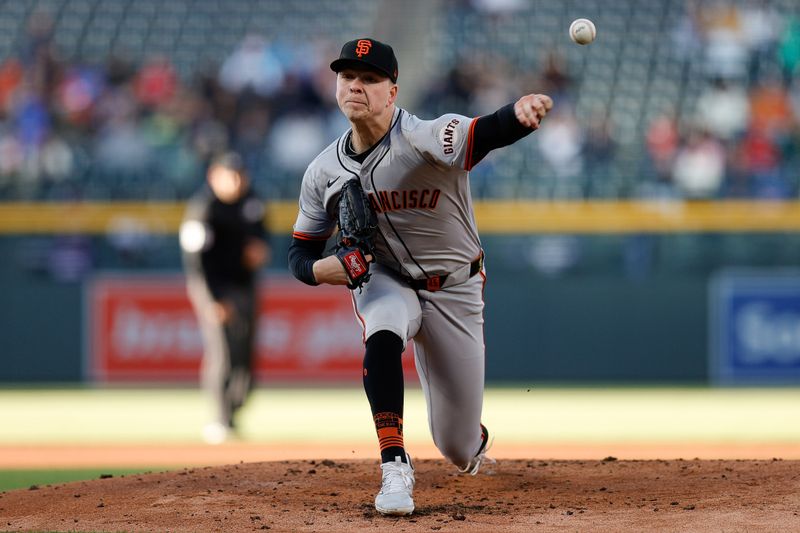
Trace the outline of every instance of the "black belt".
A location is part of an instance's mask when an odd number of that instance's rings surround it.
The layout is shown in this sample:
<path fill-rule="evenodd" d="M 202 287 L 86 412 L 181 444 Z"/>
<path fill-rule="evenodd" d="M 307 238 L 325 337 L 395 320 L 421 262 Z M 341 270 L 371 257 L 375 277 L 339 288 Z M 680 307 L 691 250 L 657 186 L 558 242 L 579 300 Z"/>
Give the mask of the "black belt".
<path fill-rule="evenodd" d="M 417 291 L 421 290 L 425 290 L 433 292 L 440 290 L 444 284 L 449 275 L 450 274 L 432 275 L 426 279 L 417 279 L 405 278 L 411 288 Z M 472 277 L 481 271 L 483 267 L 484 255 L 482 251 L 477 259 L 470 264 L 470 269 L 468 279 Z"/>

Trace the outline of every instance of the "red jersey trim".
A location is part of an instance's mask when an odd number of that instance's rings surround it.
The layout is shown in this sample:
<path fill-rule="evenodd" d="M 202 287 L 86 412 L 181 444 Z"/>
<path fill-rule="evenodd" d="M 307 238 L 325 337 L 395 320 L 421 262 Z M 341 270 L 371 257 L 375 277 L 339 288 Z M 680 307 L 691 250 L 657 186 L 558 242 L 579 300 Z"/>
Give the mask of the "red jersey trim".
<path fill-rule="evenodd" d="M 366 344 L 366 323 L 364 319 L 360 313 L 356 301 L 354 291 L 351 291 L 351 299 L 354 311 L 355 314 L 362 328 L 362 343 Z"/>
<path fill-rule="evenodd" d="M 326 236 L 317 236 L 295 231 L 292 233 L 292 237 L 300 240 L 311 241 L 322 241 L 326 240 L 330 237 L 330 233 Z"/>
<path fill-rule="evenodd" d="M 472 161 L 473 157 L 473 147 L 474 128 L 479 117 L 473 119 L 470 125 L 468 134 L 467 147 L 465 158 L 464 169 L 468 171 L 472 169 L 473 165 Z"/>

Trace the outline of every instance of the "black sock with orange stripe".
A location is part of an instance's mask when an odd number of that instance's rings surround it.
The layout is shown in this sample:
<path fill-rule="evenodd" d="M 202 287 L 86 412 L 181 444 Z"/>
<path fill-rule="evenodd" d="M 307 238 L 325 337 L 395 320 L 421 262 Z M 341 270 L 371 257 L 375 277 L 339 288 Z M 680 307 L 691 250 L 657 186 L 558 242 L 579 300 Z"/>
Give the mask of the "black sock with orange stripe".
<path fill-rule="evenodd" d="M 363 378 L 364 388 L 370 404 L 378 437 L 381 454 L 381 462 L 391 462 L 398 456 L 406 463 L 406 456 L 404 448 L 402 418 L 403 414 L 404 386 L 402 360 L 403 343 L 399 336 L 389 331 L 378 331 L 367 340 L 363 369 Z"/>

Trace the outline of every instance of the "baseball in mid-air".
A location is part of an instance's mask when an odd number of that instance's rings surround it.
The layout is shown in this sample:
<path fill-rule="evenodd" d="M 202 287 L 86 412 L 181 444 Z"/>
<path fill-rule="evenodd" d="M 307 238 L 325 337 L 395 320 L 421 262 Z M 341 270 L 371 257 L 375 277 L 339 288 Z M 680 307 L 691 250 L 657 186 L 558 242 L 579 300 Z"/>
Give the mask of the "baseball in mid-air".
<path fill-rule="evenodd" d="M 590 43 L 596 38 L 596 29 L 594 24 L 591 20 L 584 18 L 578 18 L 571 23 L 569 29 L 569 35 L 572 41 L 583 46 Z"/>

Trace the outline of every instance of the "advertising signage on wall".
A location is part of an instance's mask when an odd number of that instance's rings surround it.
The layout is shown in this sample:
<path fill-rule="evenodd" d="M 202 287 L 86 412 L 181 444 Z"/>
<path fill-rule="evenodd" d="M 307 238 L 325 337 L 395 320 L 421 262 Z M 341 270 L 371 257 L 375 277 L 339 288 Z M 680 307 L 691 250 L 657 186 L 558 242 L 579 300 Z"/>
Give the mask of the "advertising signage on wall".
<path fill-rule="evenodd" d="M 800 384 L 800 271 L 768 270 L 750 271 L 727 271 L 716 276 L 712 282 L 710 296 L 711 321 L 709 330 L 711 338 L 710 376 L 716 384 L 751 384 L 755 385 L 782 384 Z"/>
<path fill-rule="evenodd" d="M 203 346 L 199 328 L 186 293 L 184 278 L 178 275 L 153 277 L 129 276 L 101 276 L 88 284 L 85 296 L 86 330 L 84 336 L 86 377 L 97 382 L 174 382 L 198 380 Z M 360 326 L 354 313 L 349 291 L 345 288 L 329 286 L 309 287 L 283 276 L 266 277 L 261 285 L 258 323 L 256 377 L 262 381 L 287 381 L 291 382 L 330 381 L 361 383 L 363 351 Z M 409 348 L 402 358 L 407 379 L 416 379 L 413 363 L 413 351 Z"/>

